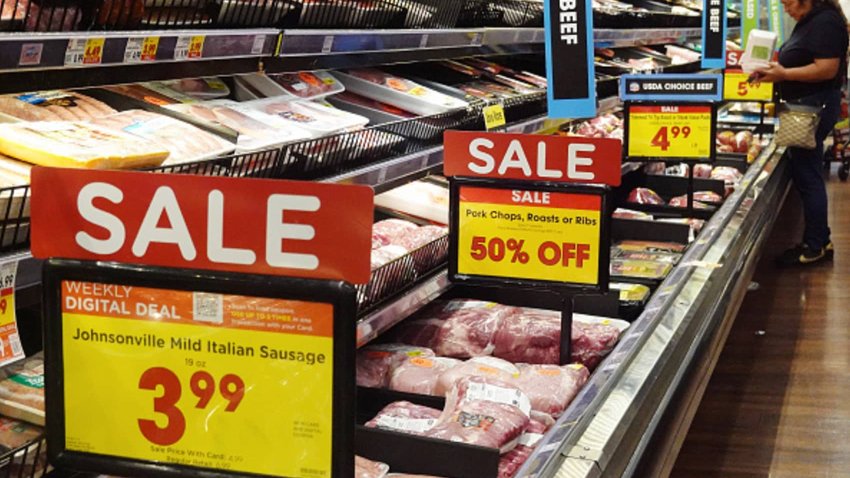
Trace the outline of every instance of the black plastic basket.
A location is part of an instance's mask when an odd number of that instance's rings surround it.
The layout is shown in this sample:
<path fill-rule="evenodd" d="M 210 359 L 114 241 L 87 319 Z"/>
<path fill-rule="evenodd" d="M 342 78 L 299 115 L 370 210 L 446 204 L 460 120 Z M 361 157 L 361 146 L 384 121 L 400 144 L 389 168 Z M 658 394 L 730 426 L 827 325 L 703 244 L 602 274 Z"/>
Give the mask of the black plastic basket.
<path fill-rule="evenodd" d="M 256 177 L 276 177 L 284 167 L 282 163 L 280 148 L 227 156 L 220 158 L 157 167 L 148 169 L 151 172 L 174 174 L 191 174 L 209 176 Z"/>
<path fill-rule="evenodd" d="M 543 27 L 544 6 L 542 2 L 519 0 L 474 0 L 465 2 L 459 16 L 458 27 Z"/>
<path fill-rule="evenodd" d="M 408 15 L 408 9 L 395 3 L 379 0 L 369 1 L 347 0 L 293 0 L 290 4 L 294 7 L 282 18 L 280 26 L 284 28 L 343 28 L 364 29 L 387 28 L 403 28 Z"/>
<path fill-rule="evenodd" d="M 435 29 L 446 28 L 452 28 L 456 26 L 464 2 L 452 0 L 398 0 L 398 4 L 403 6 L 407 9 L 407 13 L 404 24 L 404 28 L 431 28 Z"/>
<path fill-rule="evenodd" d="M 29 245 L 30 233 L 30 185 L 25 185 L 0 189 L 0 226 L 0 252 L 8 252 L 25 248 Z"/>
<path fill-rule="evenodd" d="M 427 276 L 445 263 L 448 253 L 448 235 L 445 235 L 419 248 L 372 271 L 369 283 L 357 286 L 358 312 L 361 316 L 373 310 L 390 298 L 408 289 L 419 279 Z"/>
<path fill-rule="evenodd" d="M 0 478 L 32 478 L 47 476 L 46 441 L 43 435 L 36 439 L 22 446 L 4 453 L 0 458 Z"/>

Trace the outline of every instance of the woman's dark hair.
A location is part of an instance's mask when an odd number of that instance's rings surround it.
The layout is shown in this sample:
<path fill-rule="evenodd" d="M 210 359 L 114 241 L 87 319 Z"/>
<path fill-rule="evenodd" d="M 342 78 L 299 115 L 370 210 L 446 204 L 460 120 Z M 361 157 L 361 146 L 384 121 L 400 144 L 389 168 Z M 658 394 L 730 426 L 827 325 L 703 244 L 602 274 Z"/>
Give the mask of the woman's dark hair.
<path fill-rule="evenodd" d="M 811 0 L 813 7 L 824 7 L 832 9 L 838 12 L 841 16 L 845 23 L 848 23 L 845 15 L 838 1 L 839 0 Z"/>

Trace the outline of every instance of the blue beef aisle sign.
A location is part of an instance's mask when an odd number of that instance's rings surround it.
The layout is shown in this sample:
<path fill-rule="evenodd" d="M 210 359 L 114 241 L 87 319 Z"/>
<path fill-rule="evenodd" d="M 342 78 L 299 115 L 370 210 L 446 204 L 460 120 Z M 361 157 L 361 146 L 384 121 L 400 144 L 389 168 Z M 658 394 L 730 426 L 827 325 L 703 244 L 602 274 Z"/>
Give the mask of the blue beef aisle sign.
<path fill-rule="evenodd" d="M 725 52 L 726 48 L 726 4 L 725 0 L 704 0 L 702 18 L 703 23 L 702 52 L 703 53 L 701 66 L 706 69 L 725 68 L 726 60 Z"/>
<path fill-rule="evenodd" d="M 545 44 L 548 87 L 547 92 L 548 114 L 549 118 L 590 118 L 596 116 L 595 72 L 594 68 L 593 41 L 592 0 L 545 0 Z"/>

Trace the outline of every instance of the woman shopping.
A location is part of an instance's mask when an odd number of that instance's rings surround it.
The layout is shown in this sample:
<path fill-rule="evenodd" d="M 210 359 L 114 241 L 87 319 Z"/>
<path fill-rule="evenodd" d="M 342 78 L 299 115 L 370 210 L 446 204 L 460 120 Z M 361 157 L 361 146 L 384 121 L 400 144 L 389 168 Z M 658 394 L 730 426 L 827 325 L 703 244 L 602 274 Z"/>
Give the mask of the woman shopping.
<path fill-rule="evenodd" d="M 756 71 L 757 81 L 776 82 L 782 99 L 787 102 L 823 107 L 816 135 L 816 149 L 789 148 L 793 183 L 800 194 L 803 204 L 805 227 L 802 243 L 786 251 L 776 259 L 778 263 L 786 266 L 812 264 L 832 257 L 834 253 L 828 223 L 828 209 L 826 187 L 822 173 L 824 156 L 822 143 L 838 120 L 841 95 L 840 89 L 845 80 L 848 43 L 847 22 L 836 0 L 781 0 L 785 10 L 797 23 L 791 36 L 779 51 L 778 62 Z"/>

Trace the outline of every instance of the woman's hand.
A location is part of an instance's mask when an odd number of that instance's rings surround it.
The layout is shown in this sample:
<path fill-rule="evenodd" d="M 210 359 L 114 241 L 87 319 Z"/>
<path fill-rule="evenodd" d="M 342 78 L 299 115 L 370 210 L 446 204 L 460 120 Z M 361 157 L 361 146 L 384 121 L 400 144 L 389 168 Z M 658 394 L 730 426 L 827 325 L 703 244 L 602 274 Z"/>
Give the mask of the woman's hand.
<path fill-rule="evenodd" d="M 763 81 L 768 82 L 781 82 L 787 80 L 787 73 L 785 68 L 778 63 L 770 62 L 769 66 L 757 69 L 755 72 L 759 82 Z"/>

